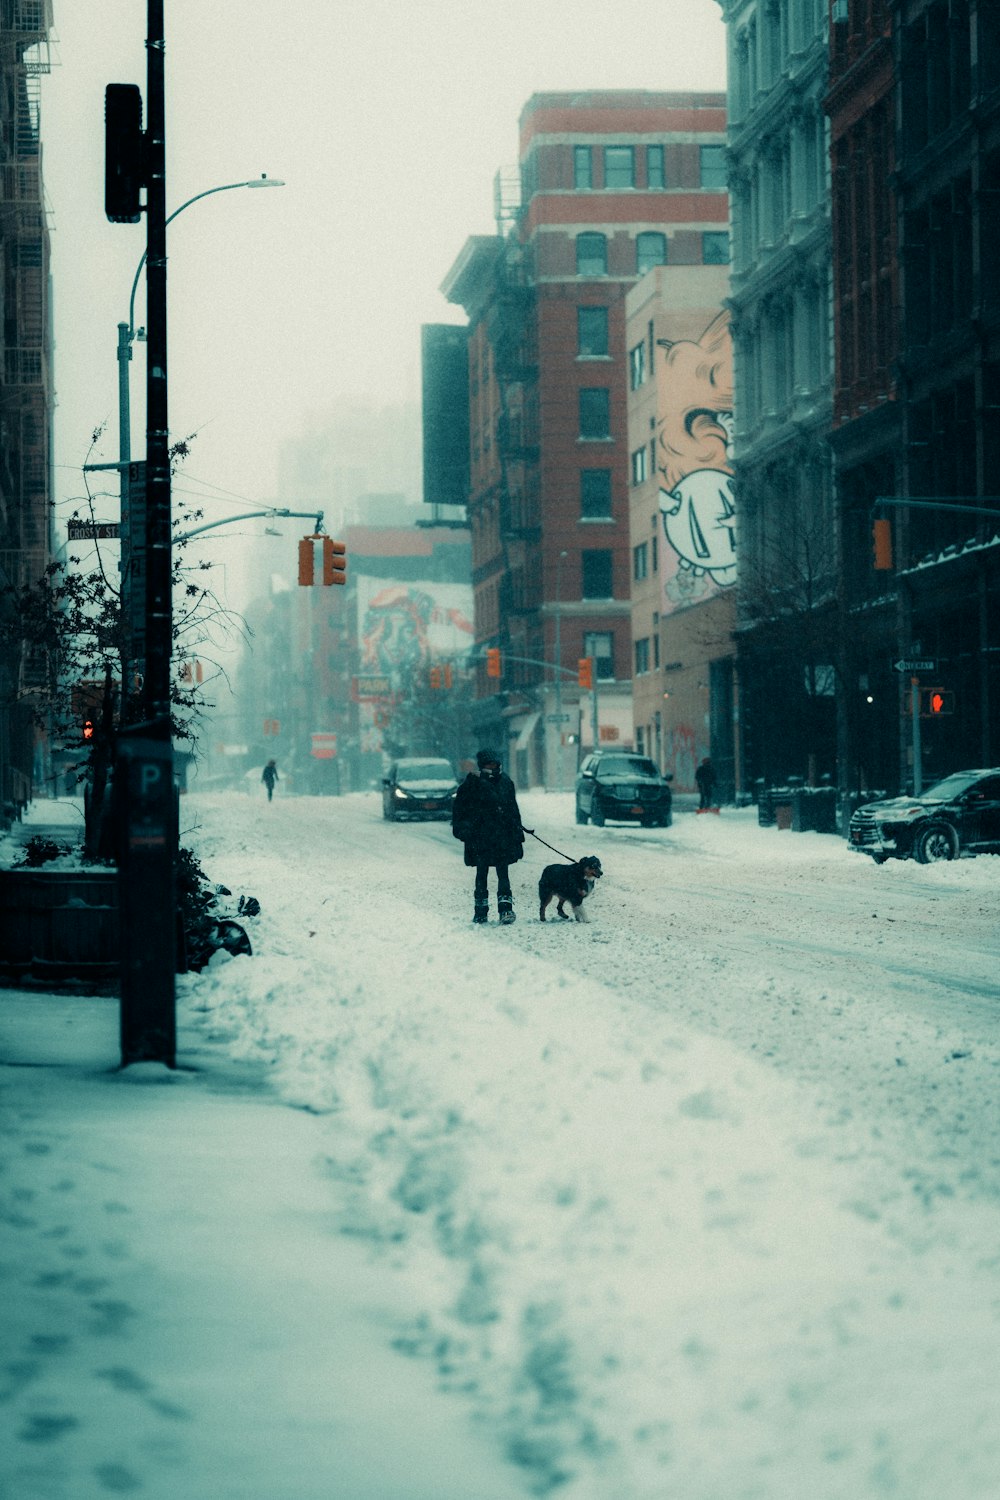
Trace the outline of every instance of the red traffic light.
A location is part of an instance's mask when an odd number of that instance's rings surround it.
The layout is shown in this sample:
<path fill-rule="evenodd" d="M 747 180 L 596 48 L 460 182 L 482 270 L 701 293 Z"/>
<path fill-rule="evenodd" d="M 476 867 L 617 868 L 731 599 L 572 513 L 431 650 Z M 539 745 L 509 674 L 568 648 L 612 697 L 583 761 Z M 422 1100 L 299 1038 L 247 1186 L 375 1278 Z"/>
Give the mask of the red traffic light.
<path fill-rule="evenodd" d="M 437 690 L 441 688 L 442 682 L 442 675 L 440 667 L 430 667 L 429 681 L 431 689 Z"/>
<path fill-rule="evenodd" d="M 578 683 L 581 688 L 588 691 L 593 691 L 593 658 L 587 657 L 578 660 Z"/>
<path fill-rule="evenodd" d="M 487 676 L 493 678 L 500 678 L 502 674 L 501 652 L 498 647 L 487 648 L 486 659 L 487 659 L 486 670 Z"/>
<path fill-rule="evenodd" d="M 82 737 L 85 742 L 89 742 L 93 740 L 94 736 L 94 725 L 93 721 L 88 719 L 84 721 L 82 728 Z"/>

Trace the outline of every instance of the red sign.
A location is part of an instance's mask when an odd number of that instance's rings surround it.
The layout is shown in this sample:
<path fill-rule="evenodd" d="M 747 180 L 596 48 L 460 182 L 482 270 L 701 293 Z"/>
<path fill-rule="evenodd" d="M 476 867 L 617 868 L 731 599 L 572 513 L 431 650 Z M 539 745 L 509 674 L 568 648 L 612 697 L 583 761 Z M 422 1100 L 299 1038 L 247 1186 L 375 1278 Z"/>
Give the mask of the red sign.
<path fill-rule="evenodd" d="M 337 733 L 313 733 L 311 737 L 311 756 L 320 759 L 328 759 L 335 758 L 337 751 Z"/>

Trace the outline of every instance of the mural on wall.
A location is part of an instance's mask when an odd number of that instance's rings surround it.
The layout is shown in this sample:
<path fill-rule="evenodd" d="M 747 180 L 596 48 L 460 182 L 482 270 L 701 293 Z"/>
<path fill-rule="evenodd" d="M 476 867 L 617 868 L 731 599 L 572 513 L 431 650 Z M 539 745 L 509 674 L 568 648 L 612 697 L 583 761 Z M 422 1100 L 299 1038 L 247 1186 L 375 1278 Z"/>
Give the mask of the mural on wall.
<path fill-rule="evenodd" d="M 444 662 L 469 651 L 473 644 L 473 597 L 471 585 L 423 581 L 415 583 L 390 583 L 378 578 L 360 577 L 357 582 L 358 636 L 360 653 L 359 674 L 378 674 L 388 679 L 389 695 L 394 698 L 409 693 L 419 675 L 435 663 Z"/>
<path fill-rule="evenodd" d="M 666 543 L 661 569 L 663 584 L 662 613 L 699 601 L 735 582 L 735 509 L 732 484 L 731 449 L 733 414 L 733 354 L 728 310 L 723 310 L 710 322 L 698 340 L 657 340 L 665 353 L 658 377 L 656 464 L 660 482 L 660 506 Z"/>

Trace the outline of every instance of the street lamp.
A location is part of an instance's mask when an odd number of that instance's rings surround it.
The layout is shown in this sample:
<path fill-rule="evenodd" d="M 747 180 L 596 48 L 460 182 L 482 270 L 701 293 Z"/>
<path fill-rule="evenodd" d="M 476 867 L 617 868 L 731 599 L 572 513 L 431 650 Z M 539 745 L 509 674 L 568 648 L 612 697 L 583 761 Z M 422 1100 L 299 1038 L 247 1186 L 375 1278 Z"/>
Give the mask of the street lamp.
<path fill-rule="evenodd" d="M 568 555 L 565 549 L 558 554 L 556 569 L 555 606 L 555 652 L 556 670 L 555 679 L 556 725 L 556 774 L 557 790 L 562 790 L 563 772 L 563 747 L 561 681 L 562 673 L 561 646 L 561 574 L 563 561 Z"/>
<path fill-rule="evenodd" d="M 147 259 L 147 251 L 144 251 L 138 263 L 131 290 L 128 323 L 118 323 L 119 405 L 119 461 L 122 467 L 122 506 L 127 505 L 126 469 L 131 460 L 129 366 L 132 356 L 132 344 L 137 336 L 134 321 L 134 304 L 140 276 Z M 164 228 L 192 204 L 216 193 L 238 189 L 281 187 L 285 186 L 284 180 L 271 178 L 264 174 L 259 178 L 237 183 L 221 185 L 197 194 L 187 200 L 165 219 Z"/>

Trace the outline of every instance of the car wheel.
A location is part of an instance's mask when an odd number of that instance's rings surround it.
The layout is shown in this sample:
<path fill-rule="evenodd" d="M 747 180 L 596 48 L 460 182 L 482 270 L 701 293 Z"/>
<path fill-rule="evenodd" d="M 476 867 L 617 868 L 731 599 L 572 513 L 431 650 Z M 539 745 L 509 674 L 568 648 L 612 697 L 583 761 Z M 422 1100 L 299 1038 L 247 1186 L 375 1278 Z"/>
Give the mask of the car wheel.
<path fill-rule="evenodd" d="M 604 812 L 595 798 L 591 811 L 591 819 L 595 827 L 603 827 L 606 821 Z"/>
<path fill-rule="evenodd" d="M 578 825 L 585 826 L 588 822 L 588 816 L 578 804 L 576 807 L 576 822 Z"/>
<path fill-rule="evenodd" d="M 954 830 L 947 823 L 932 823 L 918 833 L 914 843 L 914 853 L 917 861 L 924 864 L 954 859 L 958 852 L 958 841 Z"/>

